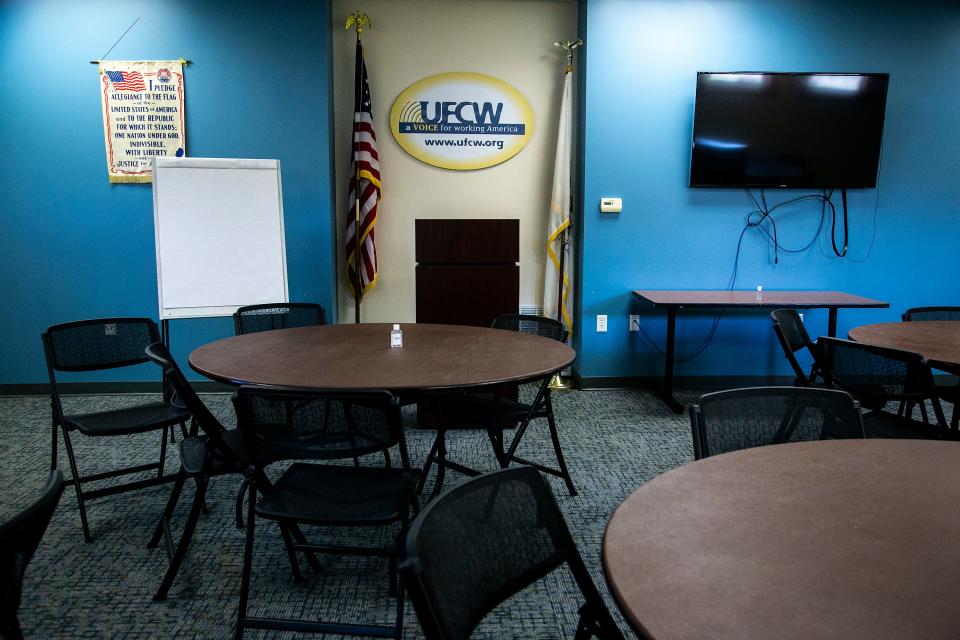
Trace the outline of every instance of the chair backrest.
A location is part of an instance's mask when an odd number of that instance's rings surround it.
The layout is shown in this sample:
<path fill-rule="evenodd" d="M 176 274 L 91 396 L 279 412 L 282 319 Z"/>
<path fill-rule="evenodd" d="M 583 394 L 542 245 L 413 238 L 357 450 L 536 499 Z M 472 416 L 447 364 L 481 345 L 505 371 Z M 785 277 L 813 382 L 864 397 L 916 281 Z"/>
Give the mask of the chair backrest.
<path fill-rule="evenodd" d="M 143 350 L 149 345 L 160 340 L 157 324 L 149 318 L 103 318 L 52 325 L 42 335 L 48 369 L 59 371 L 84 371 L 108 369 L 143 363 L 147 361 Z"/>
<path fill-rule="evenodd" d="M 362 390 L 354 391 L 326 390 L 308 391 L 293 388 L 262 386 L 243 386 L 233 394 L 240 429 L 247 447 L 257 463 L 262 465 L 281 460 L 323 460 L 355 457 L 385 450 L 399 444 L 403 468 L 409 467 L 403 434 L 399 401 L 386 390 Z"/>
<path fill-rule="evenodd" d="M 25 571 L 39 544 L 58 503 L 64 487 L 62 473 L 56 469 L 50 475 L 40 498 L 0 526 L 0 637 L 12 638 L 20 637 L 17 613 L 19 608 Z"/>
<path fill-rule="evenodd" d="M 906 310 L 902 316 L 902 321 L 960 321 L 960 307 L 956 306 L 930 306 L 926 307 L 915 307 Z"/>
<path fill-rule="evenodd" d="M 822 358 L 822 365 L 825 379 L 829 387 L 847 390 L 867 409 L 882 409 L 887 403 L 903 400 L 919 402 L 934 395 L 934 382 L 930 368 L 921 354 L 902 350 L 828 337 L 820 337 L 817 342 Z"/>
<path fill-rule="evenodd" d="M 568 564 L 590 608 L 600 617 L 608 618 L 609 614 L 588 574 L 550 489 L 542 475 L 534 467 L 518 466 L 485 474 L 467 481 L 434 499 L 413 522 L 406 537 L 400 570 L 427 640 L 460 640 L 468 638 L 483 617 L 499 604 L 563 564 Z"/>
<path fill-rule="evenodd" d="M 209 440 L 215 452 L 231 458 L 235 461 L 243 461 L 244 455 L 230 447 L 223 439 L 223 434 L 226 430 L 222 424 L 210 411 L 199 397 L 184 375 L 167 348 L 160 341 L 148 346 L 145 350 L 146 357 L 161 367 L 167 381 L 174 393 L 173 403 L 180 404 L 186 408 Z"/>
<path fill-rule="evenodd" d="M 796 357 L 796 353 L 805 349 L 809 352 L 815 363 L 817 363 L 818 355 L 816 345 L 812 342 L 798 313 L 795 309 L 778 309 L 770 313 L 775 331 L 784 353 L 796 376 L 797 384 L 804 386 L 809 386 L 811 382 Z"/>
<path fill-rule="evenodd" d="M 326 324 L 326 314 L 324 309 L 321 305 L 312 303 L 271 303 L 267 304 L 250 305 L 241 307 L 233 314 L 235 331 L 237 335 L 288 328 L 321 325 Z"/>
<path fill-rule="evenodd" d="M 562 323 L 553 319 L 535 315 L 517 314 L 502 314 L 493 321 L 491 328 L 515 331 L 551 338 L 565 343 L 569 334 Z"/>
<path fill-rule="evenodd" d="M 846 438 L 864 438 L 864 428 L 858 403 L 846 392 L 826 389 L 795 387 L 758 387 L 722 391 L 704 395 L 690 410 L 694 452 L 697 459 L 752 447 L 800 441 Z"/>

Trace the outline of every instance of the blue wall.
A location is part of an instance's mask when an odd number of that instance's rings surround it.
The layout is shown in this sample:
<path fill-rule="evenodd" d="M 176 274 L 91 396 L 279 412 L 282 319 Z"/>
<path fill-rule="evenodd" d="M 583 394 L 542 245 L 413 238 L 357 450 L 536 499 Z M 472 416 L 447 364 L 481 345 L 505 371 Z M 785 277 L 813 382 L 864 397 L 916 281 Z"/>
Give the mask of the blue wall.
<path fill-rule="evenodd" d="M 836 289 L 890 301 L 890 310 L 840 311 L 838 335 L 863 323 L 898 320 L 905 307 L 928 304 L 959 304 L 960 190 L 960 82 L 960 4 L 953 2 L 864 2 L 732 0 L 710 2 L 686 0 L 586 0 L 586 56 L 582 305 L 578 372 L 585 377 L 652 375 L 661 373 L 663 359 L 636 333 L 628 333 L 628 313 L 641 313 L 641 326 L 663 348 L 664 315 L 630 298 L 631 289 L 725 288 L 731 272 L 738 236 L 751 207 L 741 190 L 691 189 L 687 187 L 696 72 L 700 70 L 835 71 L 890 72 L 890 79 L 879 189 L 850 192 L 851 258 L 833 258 L 826 240 L 800 256 L 783 256 L 776 266 L 771 251 L 755 231 L 744 238 L 736 289 Z M 700 357 L 677 365 L 677 375 L 781 375 L 789 373 L 765 313 L 727 313 L 711 346 Z M 789 248 L 804 245 L 818 226 L 819 208 L 809 204 L 791 208 L 777 218 L 780 241 Z M 713 313 L 682 314 L 678 326 L 678 354 L 690 353 L 702 344 L 710 328 Z M 619 215 L 600 215 L 597 204 L 602 196 L 622 196 L 625 210 Z M 826 334 L 826 311 L 811 311 L 805 316 L 811 335 Z M 609 333 L 595 333 L 595 314 L 609 314 Z M 767 190 L 771 204 L 798 193 Z"/>
<path fill-rule="evenodd" d="M 0 317 L 0 384 L 46 381 L 39 335 L 46 326 L 59 322 L 110 315 L 158 316 L 151 185 L 109 185 L 107 179 L 96 66 L 88 62 L 101 56 L 137 16 L 142 16 L 150 28 L 138 23 L 110 55 L 110 59 L 165 59 L 182 56 L 194 61 L 185 72 L 187 153 L 196 157 L 279 158 L 282 169 L 290 300 L 320 302 L 330 310 L 335 301 L 331 179 L 330 8 L 327 2 L 287 2 L 282 9 L 266 2 L 221 2 L 194 0 L 177 2 L 20 0 L 0 3 L 0 72 L 6 83 L 0 98 L 0 137 L 5 151 L 0 166 L 3 206 L 0 215 L 0 298 L 4 307 Z M 232 334 L 230 319 L 174 320 L 171 334 L 176 358 L 185 366 L 188 353 L 201 343 Z M 118 371 L 112 380 L 155 379 L 155 371 L 142 366 L 138 371 Z M 99 373 L 94 379 L 112 379 Z"/>

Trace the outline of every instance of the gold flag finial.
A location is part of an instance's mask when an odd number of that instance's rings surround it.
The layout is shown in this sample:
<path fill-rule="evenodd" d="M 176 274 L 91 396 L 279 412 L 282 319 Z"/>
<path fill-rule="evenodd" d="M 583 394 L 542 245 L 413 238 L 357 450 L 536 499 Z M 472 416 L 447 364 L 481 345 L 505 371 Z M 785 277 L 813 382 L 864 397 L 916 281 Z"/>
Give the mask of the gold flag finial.
<path fill-rule="evenodd" d="M 361 11 L 356 11 L 347 16 L 345 29 L 350 29 L 351 27 L 355 27 L 358 39 L 366 27 L 372 29 L 372 24 L 367 14 Z"/>
<path fill-rule="evenodd" d="M 583 45 L 583 41 L 580 39 L 570 41 L 559 41 L 554 43 L 554 45 L 563 48 L 566 52 L 567 64 L 564 70 L 566 74 L 574 71 L 573 60 L 574 50 L 578 47 Z"/>

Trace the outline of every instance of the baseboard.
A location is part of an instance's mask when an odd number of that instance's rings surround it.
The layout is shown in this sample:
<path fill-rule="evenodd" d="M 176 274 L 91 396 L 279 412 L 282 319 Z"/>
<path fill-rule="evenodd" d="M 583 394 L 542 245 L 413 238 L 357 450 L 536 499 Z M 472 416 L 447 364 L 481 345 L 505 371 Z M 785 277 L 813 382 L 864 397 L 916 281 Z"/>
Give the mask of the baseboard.
<path fill-rule="evenodd" d="M 91 382 L 63 383 L 57 384 L 61 394 L 74 395 L 138 394 L 147 393 L 160 393 L 160 385 L 157 381 L 149 382 Z M 39 383 L 35 384 L 0 384 L 0 396 L 49 395 L 50 391 L 49 384 Z M 232 392 L 236 387 L 213 381 L 192 381 L 191 386 L 197 391 L 203 393 Z"/>
<path fill-rule="evenodd" d="M 793 376 L 675 376 L 674 381 L 674 388 L 678 390 L 690 389 L 701 390 L 712 390 L 764 386 L 792 386 L 794 382 Z M 575 376 L 576 388 L 587 390 L 630 388 L 662 388 L 663 380 L 662 376 L 597 377 L 583 377 Z"/>

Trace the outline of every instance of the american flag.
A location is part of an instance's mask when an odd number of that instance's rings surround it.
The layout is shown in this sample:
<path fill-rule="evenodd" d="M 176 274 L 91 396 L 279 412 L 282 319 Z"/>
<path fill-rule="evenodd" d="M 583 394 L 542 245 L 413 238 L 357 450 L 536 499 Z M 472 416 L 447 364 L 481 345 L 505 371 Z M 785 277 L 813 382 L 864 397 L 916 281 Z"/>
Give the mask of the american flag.
<path fill-rule="evenodd" d="M 348 212 L 346 218 L 345 249 L 348 286 L 355 297 L 359 297 L 375 286 L 377 277 L 377 263 L 374 228 L 377 216 L 377 208 L 381 187 L 376 136 L 372 120 L 371 100 L 363 54 L 362 46 L 358 39 L 356 50 L 355 75 L 355 103 L 350 173 L 347 195 Z M 357 291 L 356 250 L 356 209 L 358 199 L 360 223 L 360 292 Z"/>
<path fill-rule="evenodd" d="M 114 90 L 142 91 L 146 89 L 141 72 L 115 71 L 105 71 L 113 86 Z"/>

